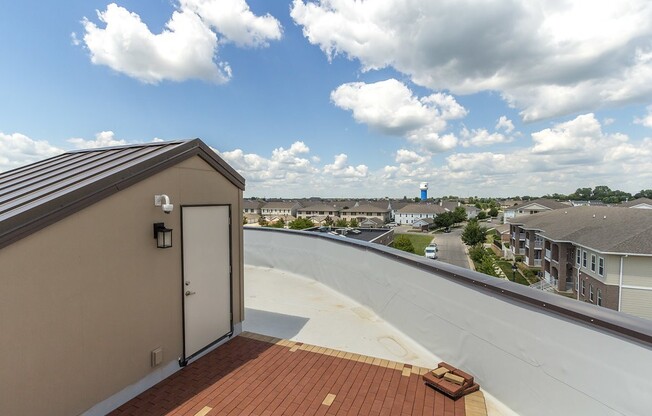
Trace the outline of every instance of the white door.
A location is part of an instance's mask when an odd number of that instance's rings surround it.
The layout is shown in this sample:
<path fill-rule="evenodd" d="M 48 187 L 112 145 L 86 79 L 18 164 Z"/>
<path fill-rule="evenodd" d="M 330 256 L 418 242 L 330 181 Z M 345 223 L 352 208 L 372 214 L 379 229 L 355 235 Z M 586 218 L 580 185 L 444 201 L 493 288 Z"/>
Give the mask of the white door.
<path fill-rule="evenodd" d="M 230 262 L 231 256 L 230 243 L 229 206 L 183 206 L 182 211 L 183 281 L 185 358 L 187 359 L 227 334 L 231 331 L 231 299 Z"/>

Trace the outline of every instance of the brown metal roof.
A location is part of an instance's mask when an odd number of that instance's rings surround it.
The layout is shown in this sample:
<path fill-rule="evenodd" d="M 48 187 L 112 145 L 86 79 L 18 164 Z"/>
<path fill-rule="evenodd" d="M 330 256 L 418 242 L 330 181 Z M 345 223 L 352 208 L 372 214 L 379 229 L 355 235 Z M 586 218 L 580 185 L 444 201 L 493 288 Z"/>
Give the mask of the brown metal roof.
<path fill-rule="evenodd" d="M 193 156 L 199 156 L 240 189 L 244 190 L 245 179 L 232 168 L 199 139 L 192 140 L 163 142 L 73 151 L 8 171 L 0 173 L 0 248 L 10 244 L 36 231 L 152 175 Z"/>

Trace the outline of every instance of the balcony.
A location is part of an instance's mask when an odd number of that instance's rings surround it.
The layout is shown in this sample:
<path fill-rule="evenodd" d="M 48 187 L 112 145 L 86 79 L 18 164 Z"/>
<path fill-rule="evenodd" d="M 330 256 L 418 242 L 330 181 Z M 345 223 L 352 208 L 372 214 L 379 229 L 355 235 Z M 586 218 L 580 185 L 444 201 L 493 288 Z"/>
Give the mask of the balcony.
<path fill-rule="evenodd" d="M 542 263 L 542 260 L 540 259 L 534 259 L 533 262 L 533 266 L 536 267 L 541 267 Z"/>
<path fill-rule="evenodd" d="M 539 240 L 535 240 L 534 244 L 534 248 L 537 249 L 542 249 L 543 247 L 543 241 Z"/>
<path fill-rule="evenodd" d="M 246 228 L 245 233 L 245 262 L 248 267 L 266 268 L 314 280 L 355 301 L 438 357 L 475 375 L 484 390 L 518 414 L 546 415 L 555 414 L 589 415 L 604 414 L 647 414 L 652 405 L 652 397 L 645 392 L 652 391 L 652 329 L 648 321 L 484 275 L 382 246 L 325 235 L 282 230 Z M 272 284 L 268 312 L 273 315 L 275 305 L 294 304 L 295 298 Z M 338 329 L 320 331 L 323 338 L 349 338 L 358 343 L 362 337 L 344 326 Z M 590 354 L 568 354 L 567 351 L 590 351 Z M 305 320 L 296 311 L 292 319 Z M 610 360 L 595 360 L 596 355 Z"/>
<path fill-rule="evenodd" d="M 545 256 L 544 258 L 549 261 L 550 261 L 551 257 L 551 251 L 550 249 L 546 249 L 545 252 Z"/>
<path fill-rule="evenodd" d="M 523 241 L 524 239 L 525 241 L 525 233 L 520 233 L 519 236 L 519 240 Z"/>
<path fill-rule="evenodd" d="M 525 248 L 519 248 L 519 255 L 525 255 L 526 253 L 526 252 Z"/>
<path fill-rule="evenodd" d="M 524 263 L 528 265 L 530 265 L 529 258 L 530 257 L 525 256 L 523 260 Z"/>

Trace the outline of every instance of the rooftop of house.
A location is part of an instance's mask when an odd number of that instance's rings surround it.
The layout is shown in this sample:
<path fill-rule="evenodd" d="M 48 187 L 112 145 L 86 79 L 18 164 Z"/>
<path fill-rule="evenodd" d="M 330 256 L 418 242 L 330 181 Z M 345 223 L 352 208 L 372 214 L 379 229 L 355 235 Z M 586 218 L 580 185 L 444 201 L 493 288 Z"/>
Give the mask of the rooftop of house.
<path fill-rule="evenodd" d="M 539 205 L 547 208 L 553 210 L 564 208 L 568 208 L 570 206 L 568 205 L 551 199 L 542 198 L 528 201 L 524 201 L 514 206 L 507 208 L 509 210 L 527 209 L 535 205 Z"/>
<path fill-rule="evenodd" d="M 243 205 L 242 205 L 244 209 L 260 209 L 264 204 L 264 202 L 259 200 L 255 200 L 245 199 L 243 201 Z"/>
<path fill-rule="evenodd" d="M 626 207 L 630 207 L 645 206 L 652 207 L 652 199 L 648 198 L 639 198 L 630 201 L 624 202 L 619 206 Z"/>
<path fill-rule="evenodd" d="M 194 140 L 162 142 L 72 151 L 8 171 L 0 173 L 0 247 L 5 246 L 125 188 L 193 156 L 198 156 L 227 178 L 233 184 L 244 191 L 245 179 L 199 139 Z"/>
<path fill-rule="evenodd" d="M 366 212 L 375 213 L 386 213 L 390 211 L 387 207 L 383 208 L 374 205 L 368 204 L 360 204 L 357 206 L 351 207 L 342 210 L 342 212 L 349 213 L 368 213 Z"/>
<path fill-rule="evenodd" d="M 605 253 L 632 254 L 652 255 L 652 210 L 634 209 L 619 207 L 601 207 L 579 206 L 539 213 L 523 217 L 518 217 L 508 222 L 512 224 L 519 224 L 525 229 L 537 230 L 539 234 L 554 241 L 565 241 L 570 242 Z"/>
<path fill-rule="evenodd" d="M 262 209 L 272 210 L 285 209 L 291 209 L 295 207 L 301 208 L 301 204 L 299 202 L 295 201 L 271 201 L 273 202 L 268 202 L 263 205 Z"/>
<path fill-rule="evenodd" d="M 341 207 L 340 207 L 335 204 L 331 204 L 321 203 L 319 204 L 315 204 L 306 206 L 297 210 L 300 212 L 325 211 L 337 211 L 341 210 Z"/>
<path fill-rule="evenodd" d="M 436 204 L 424 203 L 412 203 L 414 204 L 409 204 L 399 209 L 396 213 L 403 214 L 438 214 L 446 212 L 445 208 Z"/>

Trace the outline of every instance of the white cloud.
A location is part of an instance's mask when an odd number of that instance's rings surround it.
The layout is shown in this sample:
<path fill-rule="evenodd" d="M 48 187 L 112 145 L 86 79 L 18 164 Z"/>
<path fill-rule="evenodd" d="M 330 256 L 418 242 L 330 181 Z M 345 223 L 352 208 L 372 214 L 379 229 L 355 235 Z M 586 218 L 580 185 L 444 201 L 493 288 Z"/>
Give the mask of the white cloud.
<path fill-rule="evenodd" d="M 503 129 L 507 134 L 511 133 L 514 129 L 515 128 L 513 122 L 505 116 L 501 116 L 498 120 L 496 126 L 495 124 L 495 128 L 496 130 Z"/>
<path fill-rule="evenodd" d="M 255 16 L 243 0 L 183 0 L 178 10 L 174 11 L 164 30 L 158 34 L 152 33 L 139 15 L 113 3 L 107 5 L 106 11 L 97 11 L 98 19 L 106 26 L 102 28 L 86 18 L 82 21 L 85 31 L 83 39 L 94 64 L 104 65 L 146 83 L 155 84 L 163 80 L 182 81 L 189 79 L 198 79 L 220 84 L 226 82 L 232 77 L 232 71 L 228 63 L 217 60 L 218 43 L 232 42 L 240 46 L 267 46 L 267 41 L 281 38 L 281 27 L 277 20 L 268 15 L 261 17 Z M 219 39 L 212 27 L 221 35 Z M 77 37 L 73 33 L 73 43 Z"/>
<path fill-rule="evenodd" d="M 12 169 L 60 154 L 64 152 L 64 150 L 52 145 L 46 141 L 40 140 L 34 140 L 20 133 L 6 134 L 0 132 L 0 171 L 4 171 Z"/>
<path fill-rule="evenodd" d="M 364 165 L 353 166 L 348 164 L 348 155 L 341 153 L 343 154 L 336 155 L 332 164 L 324 165 L 323 172 L 338 178 L 363 178 L 367 176 L 368 172 L 368 167 Z"/>
<path fill-rule="evenodd" d="M 649 98 L 652 91 L 652 4 L 647 0 L 550 2 L 546 0 L 519 2 L 508 0 L 493 1 L 489 7 L 484 1 L 476 0 L 461 2 L 425 2 L 417 0 L 400 0 L 372 1 L 324 0 L 312 2 L 293 0 L 291 16 L 303 29 L 304 36 L 313 44 L 318 45 L 330 59 L 339 54 L 360 62 L 363 71 L 392 67 L 409 76 L 414 83 L 435 90 L 448 90 L 455 94 L 470 94 L 482 91 L 498 91 L 506 100 L 519 109 L 524 120 L 534 120 Z"/>
<path fill-rule="evenodd" d="M 259 187 L 264 189 L 297 184 L 319 171 L 310 160 L 299 155 L 307 155 L 311 149 L 302 142 L 298 141 L 292 144 L 288 150 L 280 147 L 273 150 L 271 156 L 267 158 L 256 154 L 247 154 L 240 149 L 230 151 L 220 152 L 220 155 L 250 182 L 254 182 L 254 187 Z"/>
<path fill-rule="evenodd" d="M 190 10 L 201 16 L 203 20 L 223 36 L 222 41 L 234 43 L 239 46 L 268 46 L 268 40 L 279 40 L 282 35 L 282 28 L 280 22 L 269 14 L 262 16 L 254 16 L 245 0 L 181 0 L 181 8 Z"/>
<path fill-rule="evenodd" d="M 433 152 L 447 150 L 455 146 L 458 141 L 451 135 L 440 137 L 440 133 L 446 129 L 448 120 L 462 118 L 468 113 L 452 96 L 441 93 L 434 94 L 418 99 L 406 85 L 395 79 L 389 79 L 384 81 L 373 83 L 354 82 L 341 85 L 331 93 L 331 100 L 337 106 L 343 109 L 352 111 L 354 119 L 359 123 L 367 124 L 371 128 L 385 134 L 403 136 L 414 143 L 419 144 Z"/>
<path fill-rule="evenodd" d="M 487 146 L 501 143 L 511 142 L 513 139 L 498 132 L 490 133 L 484 128 L 469 130 L 467 128 L 463 128 L 460 134 L 461 138 L 462 138 L 461 143 L 463 147 L 478 146 Z"/>
<path fill-rule="evenodd" d="M 634 122 L 637 124 L 643 125 L 643 126 L 652 128 L 652 106 L 649 106 L 645 109 L 647 109 L 647 114 L 644 116 L 640 118 L 635 118 Z"/>
<path fill-rule="evenodd" d="M 111 131 L 103 131 L 96 134 L 94 140 L 88 140 L 81 138 L 72 138 L 67 140 L 67 142 L 71 143 L 78 149 L 85 149 L 106 147 L 126 145 L 129 143 L 125 140 L 119 139 L 115 139 L 115 134 Z M 159 139 L 155 139 L 152 141 L 162 141 Z"/>
<path fill-rule="evenodd" d="M 413 151 L 405 149 L 399 149 L 396 153 L 395 161 L 398 163 L 415 164 L 422 164 L 426 162 L 430 159 L 428 156 L 419 155 L 419 154 Z"/>

